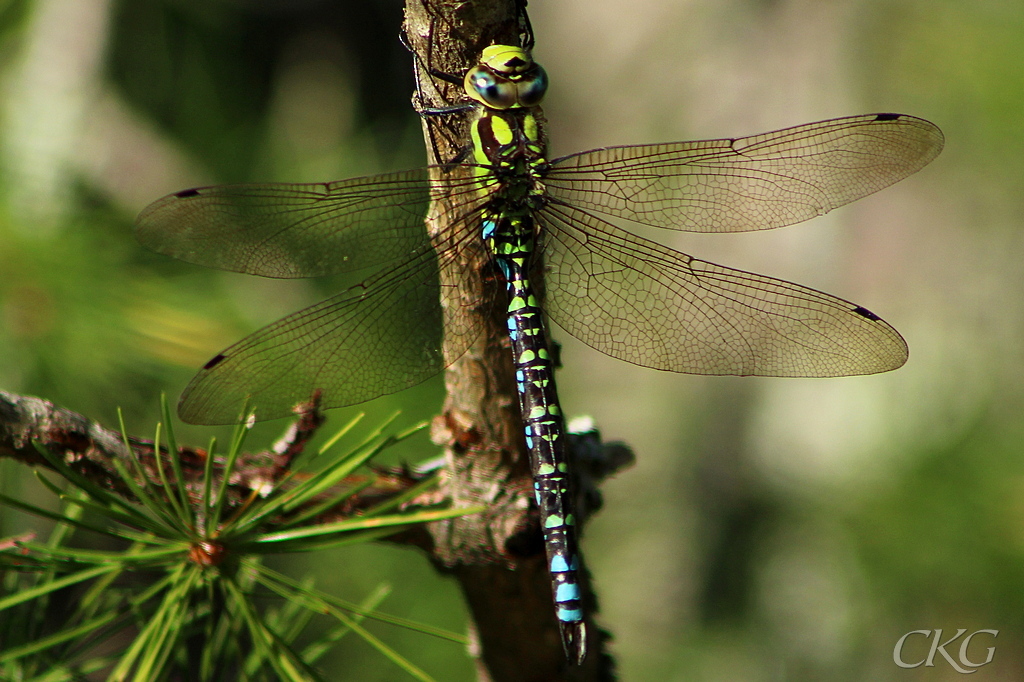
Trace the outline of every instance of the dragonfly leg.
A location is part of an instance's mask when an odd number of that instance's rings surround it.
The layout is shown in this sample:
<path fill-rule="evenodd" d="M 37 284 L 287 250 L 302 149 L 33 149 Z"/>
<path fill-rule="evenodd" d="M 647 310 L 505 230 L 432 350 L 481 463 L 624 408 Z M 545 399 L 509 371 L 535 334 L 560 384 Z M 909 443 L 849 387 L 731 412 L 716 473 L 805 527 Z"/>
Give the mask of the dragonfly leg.
<path fill-rule="evenodd" d="M 421 107 L 417 102 L 416 113 L 422 116 L 441 116 L 475 110 L 478 105 L 474 103 L 466 103 L 442 107 Z"/>

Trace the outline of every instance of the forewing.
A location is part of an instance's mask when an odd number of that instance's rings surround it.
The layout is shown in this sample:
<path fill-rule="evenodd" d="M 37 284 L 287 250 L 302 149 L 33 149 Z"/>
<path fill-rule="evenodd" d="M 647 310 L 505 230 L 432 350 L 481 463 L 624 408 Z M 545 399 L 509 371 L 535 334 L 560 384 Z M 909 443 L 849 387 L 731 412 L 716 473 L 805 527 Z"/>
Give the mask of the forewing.
<path fill-rule="evenodd" d="M 323 409 L 359 403 L 416 385 L 440 371 L 462 354 L 479 333 L 476 316 L 466 314 L 466 305 L 456 288 L 439 284 L 438 257 L 430 247 L 424 247 L 403 263 L 385 271 L 340 294 L 280 320 L 256 332 L 214 357 L 186 387 L 179 404 L 179 416 L 188 423 L 218 424 L 235 422 L 246 399 L 260 421 L 289 415 L 294 404 L 309 400 L 315 390 L 321 390 Z M 454 262 L 455 247 L 439 257 Z M 442 351 L 442 334 L 447 338 Z"/>
<path fill-rule="evenodd" d="M 135 228 L 136 239 L 151 249 L 198 265 L 270 277 L 309 277 L 356 270 L 408 258 L 428 243 L 424 222 L 432 193 L 427 168 L 329 183 L 305 184 L 239 184 L 190 189 L 156 200 L 139 215 Z M 472 186 L 465 182 L 446 188 L 458 206 L 478 201 Z"/>
<path fill-rule="evenodd" d="M 662 370 L 698 374 L 809 377 L 827 377 L 877 373 L 900 367 L 907 359 L 907 345 L 895 329 L 869 311 L 845 300 L 799 285 L 702 261 L 625 232 L 587 213 L 569 207 L 550 205 L 539 214 L 547 290 L 546 310 L 551 319 L 579 340 L 608 355 L 634 364 Z"/>
<path fill-rule="evenodd" d="M 918 171 L 936 157 L 943 147 L 943 137 L 936 125 L 922 119 L 899 114 L 872 114 L 817 122 L 750 137 L 597 149 L 556 159 L 544 180 L 548 193 L 557 200 L 600 213 L 658 227 L 699 232 L 728 232 L 770 229 L 804 221 L 882 189 Z"/>

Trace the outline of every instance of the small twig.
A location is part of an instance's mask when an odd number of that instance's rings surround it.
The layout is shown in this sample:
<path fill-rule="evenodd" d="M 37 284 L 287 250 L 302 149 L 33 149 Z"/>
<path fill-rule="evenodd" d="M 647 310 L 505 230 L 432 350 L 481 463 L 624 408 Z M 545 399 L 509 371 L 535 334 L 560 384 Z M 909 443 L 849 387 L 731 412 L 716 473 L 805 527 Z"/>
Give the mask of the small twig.
<path fill-rule="evenodd" d="M 49 402 L 35 397 L 18 395 L 0 391 L 0 457 L 12 458 L 32 466 L 50 468 L 48 463 L 35 447 L 34 442 L 61 456 L 72 468 L 104 488 L 122 495 L 129 494 L 128 488 L 120 480 L 113 462 L 118 460 L 127 470 L 131 469 L 128 451 L 119 433 L 95 423 L 76 413 L 60 408 Z"/>
<path fill-rule="evenodd" d="M 73 470 L 101 487 L 127 499 L 134 499 L 131 491 L 118 472 L 115 461 L 126 471 L 136 471 L 120 433 L 40 398 L 18 395 L 0 391 L 0 457 L 12 458 L 34 467 L 53 468 L 37 449 L 37 444 L 60 457 Z M 315 395 L 309 402 L 296 407 L 297 419 L 272 449 L 238 455 L 228 483 L 225 510 L 227 516 L 244 503 L 253 491 L 262 491 L 275 486 L 291 473 L 291 465 L 302 452 L 325 420 L 319 409 L 319 396 Z M 345 500 L 343 504 L 326 510 L 310 521 L 310 525 L 350 517 L 411 489 L 430 475 L 401 470 L 379 470 L 372 485 Z M 205 449 L 183 446 L 176 453 L 186 492 L 194 505 L 201 505 L 206 461 L 209 454 Z M 163 466 L 165 476 L 172 474 L 168 449 L 162 446 L 158 456 L 152 440 L 129 437 L 129 444 L 142 466 L 142 474 L 156 491 L 163 491 L 158 467 Z M 222 480 L 224 461 L 214 461 L 213 482 L 216 488 Z M 353 476 L 340 483 L 338 487 L 355 487 L 365 482 L 365 477 Z M 337 489 L 329 489 L 308 504 L 319 505 L 336 493 Z M 422 537 L 408 536 L 411 544 L 423 545 Z"/>
<path fill-rule="evenodd" d="M 308 402 L 296 406 L 293 411 L 298 415 L 298 419 L 291 425 L 286 433 L 270 449 L 279 456 L 278 466 L 287 469 L 291 464 L 303 451 L 325 420 L 320 408 L 322 399 L 322 392 L 318 388 Z"/>

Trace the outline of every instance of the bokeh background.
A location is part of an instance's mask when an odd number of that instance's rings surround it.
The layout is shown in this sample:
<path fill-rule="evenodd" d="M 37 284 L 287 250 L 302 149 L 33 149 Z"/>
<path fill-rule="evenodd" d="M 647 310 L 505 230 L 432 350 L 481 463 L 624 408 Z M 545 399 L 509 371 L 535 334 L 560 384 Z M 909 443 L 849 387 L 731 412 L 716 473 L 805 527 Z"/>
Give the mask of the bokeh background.
<path fill-rule="evenodd" d="M 893 663 L 893 645 L 911 629 L 997 629 L 995 659 L 971 680 L 1024 679 L 1024 280 L 1024 3 L 1006 0 L 537 0 L 531 6 L 538 56 L 553 80 L 546 106 L 554 155 L 605 145 L 746 135 L 830 117 L 871 112 L 904 112 L 932 120 L 946 132 L 947 148 L 931 167 L 894 187 L 809 223 L 767 233 L 719 235 L 654 234 L 659 241 L 703 258 L 820 288 L 868 307 L 899 328 L 912 348 L 908 365 L 887 375 L 844 379 L 767 380 L 667 375 L 613 361 L 554 331 L 565 346 L 559 380 L 567 413 L 593 415 L 606 439 L 623 439 L 637 451 L 638 464 L 606 485 L 607 508 L 590 524 L 584 544 L 624 680 L 953 680 L 960 676 L 938 655 L 934 667 L 902 670 Z M 420 165 L 424 157 L 419 123 L 409 107 L 411 59 L 398 42 L 400 0 L 0 0 L 0 389 L 41 396 L 112 425 L 119 405 L 137 432 L 151 430 L 161 390 L 174 398 L 199 365 L 243 334 L 331 293 L 330 283 L 267 280 L 204 270 L 146 252 L 131 239 L 131 219 L 150 201 L 185 187 L 218 182 L 329 180 Z M 458 590 L 414 552 L 382 545 L 299 558 L 292 570 L 316 573 L 320 586 L 357 600 L 381 581 L 396 585 L 385 610 L 460 630 L 465 618 Z M 472 667 L 459 647 L 381 628 L 379 634 L 441 680 L 472 680 Z M 439 380 L 360 407 L 372 425 L 400 407 L 403 425 L 431 416 L 443 400 Z M 328 660 L 335 679 L 396 680 L 402 674 L 353 637 Z M 24 470 L 2 461 L 0 490 L 44 500 Z M 436 451 L 424 436 L 391 459 L 425 459 Z M 4 511 L 0 537 L 40 522 Z M 213 430 L 181 426 L 180 439 L 203 444 Z M 927 654 L 921 637 L 905 651 L 908 662 Z M 978 639 L 969 653 L 981 661 L 991 640 Z M 269 438 L 280 425 L 270 424 L 253 436 Z M 338 423 L 357 409 L 337 411 Z"/>

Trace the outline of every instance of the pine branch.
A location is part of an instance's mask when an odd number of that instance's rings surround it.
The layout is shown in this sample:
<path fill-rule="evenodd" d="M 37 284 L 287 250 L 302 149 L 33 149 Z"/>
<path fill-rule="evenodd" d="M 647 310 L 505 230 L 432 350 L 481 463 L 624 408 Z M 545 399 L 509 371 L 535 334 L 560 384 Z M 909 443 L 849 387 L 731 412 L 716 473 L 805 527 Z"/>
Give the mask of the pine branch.
<path fill-rule="evenodd" d="M 8 457 L 34 467 L 54 468 L 37 448 L 41 447 L 58 457 L 76 473 L 95 484 L 126 499 L 135 500 L 132 490 L 118 471 L 136 471 L 121 433 L 43 399 L 0 391 L 0 457 Z M 315 399 L 296 408 L 297 417 L 284 436 L 269 450 L 241 453 L 231 469 L 224 508 L 227 517 L 253 494 L 276 486 L 292 473 L 292 465 L 325 420 Z M 155 490 L 162 490 L 160 470 L 176 484 L 175 472 L 180 471 L 186 493 L 197 509 L 203 493 L 207 451 L 203 448 L 183 446 L 177 448 L 175 463 L 165 446 L 161 446 L 158 460 L 153 440 L 129 436 L 128 443 L 142 467 L 142 473 Z M 376 469 L 377 482 L 346 501 L 344 508 L 327 508 L 309 520 L 309 526 L 347 518 L 413 488 L 430 475 L 403 469 Z M 425 532 L 413 528 L 391 537 L 392 542 L 428 547 L 432 544 Z M 221 485 L 225 461 L 217 457 L 212 466 L 212 482 L 215 489 Z M 306 504 L 311 508 L 334 496 L 337 490 L 329 489 Z M 434 492 L 425 504 L 436 504 L 438 495 Z M 145 481 L 135 479 L 137 487 Z"/>

